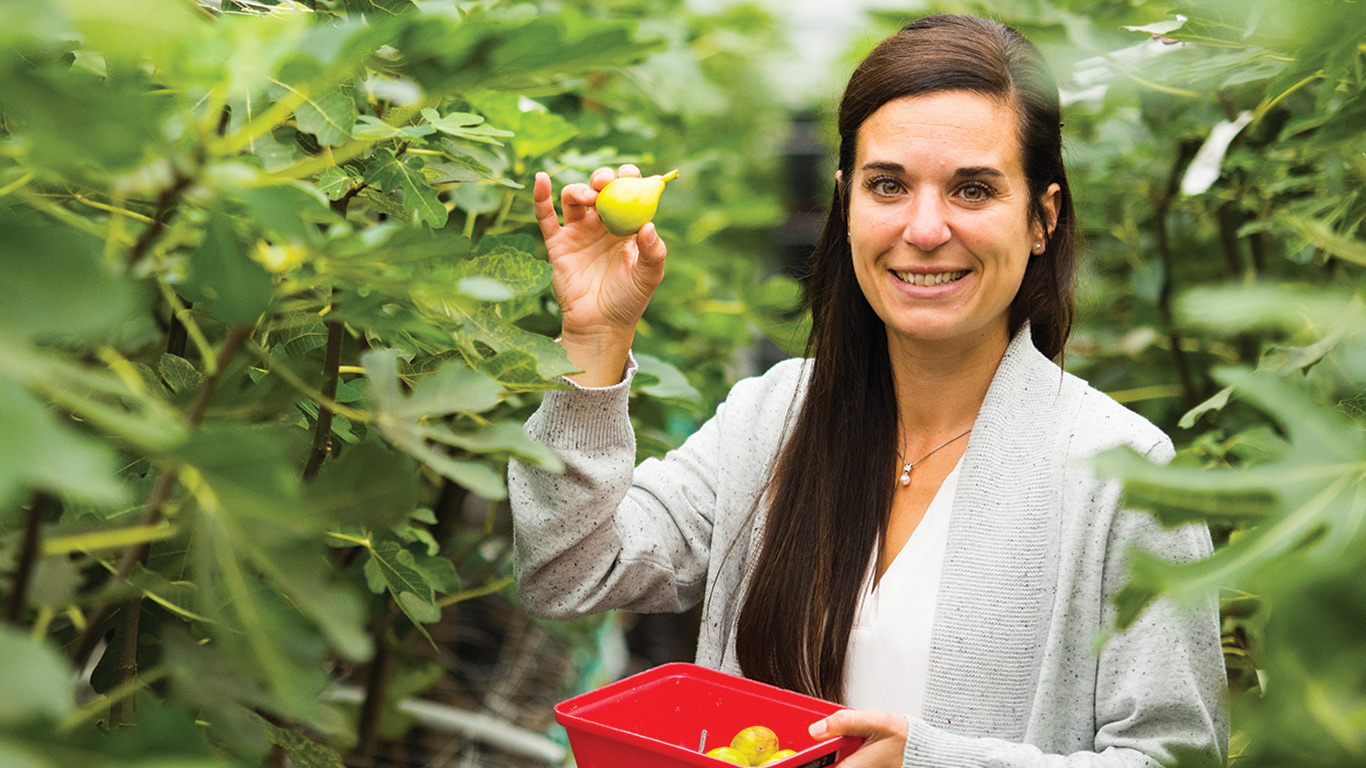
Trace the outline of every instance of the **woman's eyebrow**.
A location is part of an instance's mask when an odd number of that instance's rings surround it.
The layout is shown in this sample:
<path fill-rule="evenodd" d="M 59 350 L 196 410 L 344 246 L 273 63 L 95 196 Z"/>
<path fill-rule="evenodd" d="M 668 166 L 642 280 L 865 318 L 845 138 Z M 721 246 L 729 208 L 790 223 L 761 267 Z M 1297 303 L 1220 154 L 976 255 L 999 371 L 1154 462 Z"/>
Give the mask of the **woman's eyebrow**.
<path fill-rule="evenodd" d="M 970 166 L 957 169 L 954 174 L 955 178 L 987 177 L 997 179 L 1005 178 L 1006 174 L 998 169 L 990 166 Z M 905 174 L 906 170 L 904 166 L 898 163 L 890 161 L 871 161 L 860 167 L 864 171 L 880 171 L 898 174 Z"/>
<path fill-rule="evenodd" d="M 959 168 L 955 173 L 955 177 L 988 177 L 998 179 L 1005 178 L 1006 174 L 996 168 L 987 166 L 974 166 L 970 167 Z"/>
<path fill-rule="evenodd" d="M 882 171 L 899 174 L 905 174 L 905 168 L 901 164 L 889 161 L 873 161 L 862 165 L 862 171 Z"/>

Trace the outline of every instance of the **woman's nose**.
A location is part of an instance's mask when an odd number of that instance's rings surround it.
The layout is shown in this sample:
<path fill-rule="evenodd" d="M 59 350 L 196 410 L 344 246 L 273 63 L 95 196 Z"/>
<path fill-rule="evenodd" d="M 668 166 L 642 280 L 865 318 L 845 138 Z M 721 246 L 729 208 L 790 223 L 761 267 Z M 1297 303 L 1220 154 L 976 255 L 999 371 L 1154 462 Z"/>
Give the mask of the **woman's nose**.
<path fill-rule="evenodd" d="M 951 235 L 944 203 L 940 195 L 929 193 L 922 193 L 914 196 L 908 204 L 907 217 L 903 231 L 904 241 L 921 251 L 927 252 L 931 251 L 947 242 Z"/>

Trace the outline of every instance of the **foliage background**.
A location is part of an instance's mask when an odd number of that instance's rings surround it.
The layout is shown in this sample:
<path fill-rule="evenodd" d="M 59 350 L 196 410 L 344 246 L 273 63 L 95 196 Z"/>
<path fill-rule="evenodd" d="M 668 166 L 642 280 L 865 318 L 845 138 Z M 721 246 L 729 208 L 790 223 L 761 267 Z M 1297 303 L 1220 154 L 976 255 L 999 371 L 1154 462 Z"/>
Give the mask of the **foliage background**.
<path fill-rule="evenodd" d="M 632 403 L 643 455 L 676 445 L 768 348 L 800 348 L 796 282 L 780 275 L 775 234 L 796 181 L 781 162 L 786 116 L 766 89 L 762 54 L 781 45 L 781 19 L 753 5 L 700 14 L 677 0 L 599 2 L 125 2 L 0 0 L 0 260 L 8 289 L 0 306 L 0 566 L 7 627 L 0 628 L 0 764 L 19 766 L 538 764 L 557 761 L 548 706 L 621 670 L 618 616 L 556 626 L 527 621 L 510 590 L 503 471 L 510 457 L 554 467 L 556 458 L 521 435 L 520 424 L 568 363 L 551 340 L 558 327 L 527 191 L 532 174 L 546 169 L 560 186 L 626 160 L 654 173 L 680 167 L 657 220 L 674 256 L 637 339 L 642 371 Z M 1238 764 L 1361 765 L 1366 746 L 1362 524 L 1366 354 L 1360 297 L 1366 213 L 1366 13 L 1357 2 L 1181 2 L 1007 0 L 931 7 L 1001 17 L 1040 43 L 1065 89 L 1070 171 L 1087 237 L 1079 320 L 1066 366 L 1165 427 L 1181 449 L 1173 466 L 1155 469 L 1124 453 L 1102 457 L 1101 470 L 1126 478 L 1131 497 L 1168 520 L 1209 519 L 1221 549 L 1211 562 L 1177 569 L 1143 560 L 1122 600 L 1130 618 L 1155 594 L 1222 588 Z M 415 696 L 443 711 L 491 714 L 456 738 L 434 738 L 432 720 L 399 705 Z M 870 16 L 870 43 L 905 19 L 901 13 Z"/>

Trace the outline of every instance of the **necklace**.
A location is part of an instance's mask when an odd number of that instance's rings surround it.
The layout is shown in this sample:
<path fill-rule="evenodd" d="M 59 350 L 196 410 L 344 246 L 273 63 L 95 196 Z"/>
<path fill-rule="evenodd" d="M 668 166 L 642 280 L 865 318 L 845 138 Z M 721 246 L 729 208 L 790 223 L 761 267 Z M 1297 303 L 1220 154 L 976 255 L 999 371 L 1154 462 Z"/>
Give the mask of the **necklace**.
<path fill-rule="evenodd" d="M 907 462 L 898 448 L 898 458 L 903 462 L 903 470 L 898 479 L 898 483 L 903 487 L 909 486 L 911 479 L 911 472 L 918 465 L 943 448 L 969 434 L 973 430 L 969 429 L 955 437 L 934 448 L 915 462 Z"/>

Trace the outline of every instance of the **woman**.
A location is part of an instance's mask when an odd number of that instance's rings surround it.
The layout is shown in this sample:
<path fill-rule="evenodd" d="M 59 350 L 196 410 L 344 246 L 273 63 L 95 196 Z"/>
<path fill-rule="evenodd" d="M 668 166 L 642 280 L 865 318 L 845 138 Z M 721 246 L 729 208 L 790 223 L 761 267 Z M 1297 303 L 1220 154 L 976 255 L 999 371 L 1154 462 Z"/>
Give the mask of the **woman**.
<path fill-rule="evenodd" d="M 808 360 L 790 360 L 736 386 L 714 416 L 678 450 L 633 469 L 634 441 L 626 409 L 634 328 L 662 275 L 666 248 L 651 225 L 625 239 L 608 235 L 590 207 L 611 170 L 562 191 L 563 227 L 555 215 L 548 177 L 538 175 L 533 193 L 563 314 L 562 344 L 581 372 L 571 391 L 551 392 L 527 429 L 560 453 L 569 469 L 561 476 L 515 465 L 510 472 L 519 585 L 530 611 L 562 618 L 618 607 L 639 611 L 682 611 L 703 600 L 697 662 L 853 706 L 812 726 L 812 736 L 857 735 L 867 740 L 846 766 L 1152 765 L 1187 750 L 1221 761 L 1227 748 L 1217 604 L 1181 609 L 1160 601 L 1096 652 L 1095 639 L 1114 622 L 1113 595 L 1124 583 L 1129 550 L 1136 545 L 1173 561 L 1203 558 L 1212 548 L 1203 525 L 1163 531 L 1148 515 L 1123 508 L 1117 483 L 1095 478 L 1087 459 L 1104 448 L 1126 444 L 1160 461 L 1171 458 L 1171 443 L 1158 429 L 1056 366 L 1071 325 L 1075 222 L 1061 153 L 1059 97 L 1035 48 L 1009 27 L 974 18 L 938 15 L 910 24 L 870 53 L 851 77 L 839 109 L 840 159 L 833 205 L 812 260 L 808 300 L 814 317 Z"/>

